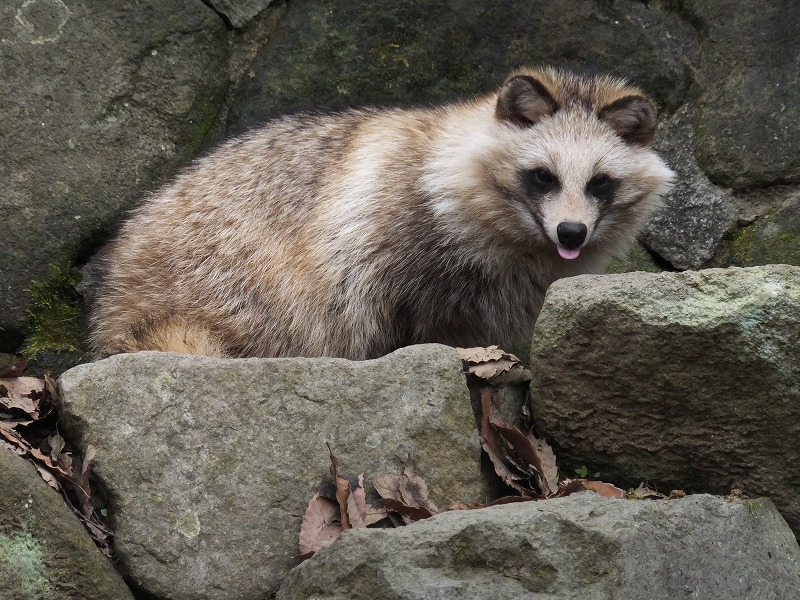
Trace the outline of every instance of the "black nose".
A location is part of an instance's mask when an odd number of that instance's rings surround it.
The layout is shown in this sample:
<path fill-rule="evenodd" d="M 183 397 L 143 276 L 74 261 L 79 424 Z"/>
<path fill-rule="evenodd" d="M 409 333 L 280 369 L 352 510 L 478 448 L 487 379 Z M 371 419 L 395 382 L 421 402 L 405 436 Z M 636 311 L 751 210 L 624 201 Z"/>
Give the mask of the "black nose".
<path fill-rule="evenodd" d="M 557 225 L 557 234 L 559 242 L 567 249 L 575 249 L 579 248 L 586 238 L 587 231 L 587 227 L 584 223 L 562 222 Z"/>

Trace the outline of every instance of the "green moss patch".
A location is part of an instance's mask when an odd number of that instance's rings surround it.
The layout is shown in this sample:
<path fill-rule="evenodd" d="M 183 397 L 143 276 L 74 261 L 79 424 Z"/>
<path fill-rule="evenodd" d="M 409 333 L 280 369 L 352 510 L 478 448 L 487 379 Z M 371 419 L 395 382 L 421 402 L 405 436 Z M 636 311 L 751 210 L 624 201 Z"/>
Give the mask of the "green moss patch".
<path fill-rule="evenodd" d="M 51 265 L 49 278 L 44 281 L 33 281 L 27 291 L 31 297 L 30 319 L 29 324 L 30 330 L 22 352 L 28 358 L 35 358 L 38 354 L 49 351 L 77 353 L 79 355 L 85 354 L 87 334 L 86 319 L 80 294 L 76 290 L 76 286 L 81 280 L 80 274 L 70 268 Z"/>

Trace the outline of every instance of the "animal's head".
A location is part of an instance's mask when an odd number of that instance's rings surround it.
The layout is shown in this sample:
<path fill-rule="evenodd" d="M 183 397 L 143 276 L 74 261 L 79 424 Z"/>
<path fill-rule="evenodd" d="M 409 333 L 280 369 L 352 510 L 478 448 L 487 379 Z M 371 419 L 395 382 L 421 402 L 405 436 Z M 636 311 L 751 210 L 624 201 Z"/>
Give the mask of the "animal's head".
<path fill-rule="evenodd" d="M 520 245 L 545 246 L 565 260 L 575 259 L 583 252 L 594 254 L 596 249 L 614 250 L 636 233 L 656 207 L 674 174 L 651 148 L 657 124 L 656 106 L 641 90 L 615 78 L 580 76 L 551 69 L 517 71 L 509 76 L 496 97 L 491 137 L 495 140 L 483 156 L 482 178 L 489 178 L 493 188 L 501 192 L 495 201 L 508 203 L 492 218 L 509 219 L 509 223 L 497 225 Z"/>

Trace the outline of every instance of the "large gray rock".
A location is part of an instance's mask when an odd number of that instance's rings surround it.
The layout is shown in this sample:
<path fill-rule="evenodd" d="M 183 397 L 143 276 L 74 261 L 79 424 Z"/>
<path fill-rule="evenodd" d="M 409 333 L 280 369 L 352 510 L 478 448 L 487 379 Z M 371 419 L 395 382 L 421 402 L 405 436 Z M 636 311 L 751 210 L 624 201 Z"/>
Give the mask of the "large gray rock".
<path fill-rule="evenodd" d="M 432 500 L 440 505 L 484 499 L 477 432 L 460 360 L 453 348 L 431 345 L 406 348 L 376 361 L 354 362 L 338 359 L 270 359 L 220 360 L 150 352 L 117 356 L 67 371 L 60 379 L 64 427 L 82 443 L 97 447 L 96 474 L 111 497 L 116 552 L 127 577 L 154 596 L 175 600 L 219 599 L 252 600 L 265 598 L 297 562 L 300 516 L 329 468 L 327 441 L 340 461 L 342 472 L 354 476 L 363 470 L 367 480 L 383 472 L 398 472 L 409 455 L 416 459 L 417 471 L 429 482 Z"/>
<path fill-rule="evenodd" d="M 0 99 L 0 215 L 3 231 L 0 256 L 0 350 L 13 351 L 25 332 L 30 301 L 27 290 L 33 280 L 48 280 L 51 264 L 70 265 L 83 257 L 91 245 L 107 235 L 139 195 L 197 153 L 221 106 L 227 79 L 228 32 L 220 18 L 203 3 L 191 0 L 145 0 L 135 3 L 113 0 L 100 3 L 83 0 L 16 0 L 0 3 Z"/>
<path fill-rule="evenodd" d="M 283 23 L 256 57 L 252 67 L 252 76 L 243 78 L 229 118 L 229 130 L 235 134 L 267 118 L 302 109 L 336 108 L 355 104 L 408 105 L 473 98 L 475 94 L 496 89 L 509 71 L 522 65 L 551 64 L 596 69 L 635 79 L 658 97 L 662 105 L 672 110 L 681 104 L 692 82 L 689 64 L 697 49 L 697 32 L 678 15 L 650 8 L 641 3 L 624 0 L 613 3 L 598 1 L 576 3 L 562 0 L 527 2 L 442 2 L 438 0 L 297 0 L 290 3 Z"/>
<path fill-rule="evenodd" d="M 796 600 L 800 586 L 800 550 L 788 527 L 769 500 L 759 500 L 750 504 L 726 501 L 712 496 L 691 496 L 680 500 L 655 502 L 605 499 L 587 492 L 561 499 L 447 513 L 401 529 L 351 531 L 294 570 L 279 590 L 278 600 L 372 600 L 376 598 L 398 600 L 452 600 L 464 598 L 506 600 L 605 600 L 609 598 L 639 598 L 653 600 L 684 598 L 756 600 Z"/>
<path fill-rule="evenodd" d="M 647 481 L 665 490 L 676 488 L 725 494 L 736 486 L 749 495 L 771 497 L 796 533 L 800 534 L 800 485 L 793 467 L 800 459 L 800 267 L 781 266 L 713 269 L 698 272 L 585 276 L 562 280 L 551 286 L 535 330 L 531 356 L 533 416 L 538 429 L 555 445 L 562 467 L 586 466 L 606 479 L 625 486 Z"/>
<path fill-rule="evenodd" d="M 660 126 L 655 148 L 664 156 L 669 157 L 670 166 L 677 172 L 673 187 L 663 200 L 663 208 L 655 214 L 639 237 L 640 241 L 652 252 L 678 270 L 701 268 L 708 265 L 721 248 L 725 236 L 732 231 L 737 223 L 736 210 L 723 192 L 711 183 L 697 165 L 693 155 L 694 148 L 691 128 L 685 124 L 687 109 L 682 109 L 679 114 Z"/>
<path fill-rule="evenodd" d="M 43 481 L 32 464 L 4 447 L 0 447 L 0 571 L 0 598 L 11 600 L 133 600 L 133 596 L 112 564 L 98 549 L 74 514 L 65 504 L 63 498 Z"/>
<path fill-rule="evenodd" d="M 703 33 L 700 50 L 695 58 L 698 97 L 693 111 L 697 142 L 697 157 L 701 166 L 715 183 L 741 188 L 781 183 L 800 183 L 800 103 L 797 98 L 800 87 L 800 35 L 800 2 L 765 2 L 756 7 L 745 0 L 688 0 L 680 5 Z"/>

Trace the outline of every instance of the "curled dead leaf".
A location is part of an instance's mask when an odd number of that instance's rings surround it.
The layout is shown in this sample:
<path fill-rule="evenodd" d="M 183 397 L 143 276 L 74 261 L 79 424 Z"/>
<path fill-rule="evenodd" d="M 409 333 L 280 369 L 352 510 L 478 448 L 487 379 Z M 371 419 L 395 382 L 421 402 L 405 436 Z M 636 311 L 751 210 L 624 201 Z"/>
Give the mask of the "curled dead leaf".
<path fill-rule="evenodd" d="M 425 507 L 417 507 L 409 506 L 401 501 L 390 499 L 382 499 L 382 502 L 386 508 L 399 514 L 403 519 L 406 524 L 420 520 L 429 518 L 433 516 L 433 513 Z"/>
<path fill-rule="evenodd" d="M 40 402 L 45 395 L 45 385 L 44 381 L 33 377 L 15 377 L 11 378 L 0 379 L 0 405 L 10 410 L 15 409 L 23 412 L 35 421 L 40 417 L 39 412 L 39 406 Z"/>
<path fill-rule="evenodd" d="M 304 560 L 310 557 L 321 548 L 330 544 L 337 539 L 343 530 L 339 521 L 340 509 L 337 504 L 315 493 L 309 503 L 302 520 L 298 543 L 299 547 L 299 557 Z"/>
<path fill-rule="evenodd" d="M 495 417 L 492 412 L 493 405 L 492 390 L 485 387 L 481 392 L 481 401 L 482 413 L 480 435 L 481 445 L 489 457 L 497 474 L 505 483 L 525 496 L 536 498 L 547 497 L 555 494 L 557 490 L 558 472 L 554 454 L 549 445 L 530 434 L 525 434 L 515 427 Z"/>
<path fill-rule="evenodd" d="M 401 475 L 394 473 L 384 473 L 374 478 L 373 482 L 373 486 L 381 498 L 402 501 L 400 489 Z"/>
<path fill-rule="evenodd" d="M 501 386 L 507 386 L 531 380 L 531 374 L 524 366 L 518 357 L 501 349 L 497 346 L 488 346 L 490 347 L 456 348 L 465 364 L 465 371 L 494 385 Z"/>

